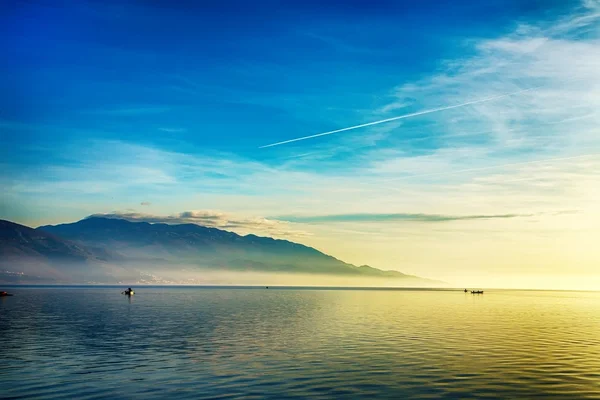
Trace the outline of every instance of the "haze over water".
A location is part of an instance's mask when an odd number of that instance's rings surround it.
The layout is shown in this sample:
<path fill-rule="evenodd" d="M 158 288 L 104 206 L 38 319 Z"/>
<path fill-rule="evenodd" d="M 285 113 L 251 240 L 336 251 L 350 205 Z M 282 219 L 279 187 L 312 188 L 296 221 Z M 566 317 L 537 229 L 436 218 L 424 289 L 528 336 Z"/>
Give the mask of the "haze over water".
<path fill-rule="evenodd" d="M 2 398 L 166 398 L 304 398 L 310 396 L 328 398 L 600 398 L 600 292 L 490 291 L 478 296 L 455 291 L 415 290 L 355 290 L 248 288 L 138 288 L 133 298 L 120 295 L 120 288 L 19 288 L 12 289 L 16 296 L 0 299 L 0 385 Z"/>

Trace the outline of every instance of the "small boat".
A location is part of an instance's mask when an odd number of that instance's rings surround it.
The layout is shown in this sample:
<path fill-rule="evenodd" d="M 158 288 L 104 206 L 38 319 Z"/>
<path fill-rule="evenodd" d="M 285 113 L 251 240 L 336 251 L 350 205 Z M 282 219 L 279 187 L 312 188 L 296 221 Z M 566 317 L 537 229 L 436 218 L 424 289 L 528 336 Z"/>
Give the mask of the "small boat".
<path fill-rule="evenodd" d="M 122 294 L 127 295 L 129 296 L 134 295 L 135 292 L 131 289 L 125 291 L 123 291 Z"/>
<path fill-rule="evenodd" d="M 471 291 L 472 294 L 482 294 L 485 292 L 481 291 Z"/>
<path fill-rule="evenodd" d="M 5 291 L 0 291 L 0 297 L 14 296 L 12 295 L 14 294 L 10 294 Z"/>

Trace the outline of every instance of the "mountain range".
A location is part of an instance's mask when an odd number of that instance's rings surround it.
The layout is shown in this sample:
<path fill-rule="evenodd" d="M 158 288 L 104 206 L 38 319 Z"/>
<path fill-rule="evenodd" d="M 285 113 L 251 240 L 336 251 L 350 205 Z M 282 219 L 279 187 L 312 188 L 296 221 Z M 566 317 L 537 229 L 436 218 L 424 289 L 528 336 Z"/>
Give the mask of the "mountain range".
<path fill-rule="evenodd" d="M 92 216 L 74 223 L 42 226 L 35 229 L 0 219 L 0 282 L 33 282 L 44 281 L 66 283 L 113 283 L 126 281 L 140 283 L 201 283 L 197 278 L 208 272 L 301 274 L 373 278 L 385 278 L 414 283 L 430 284 L 435 282 L 394 271 L 385 271 L 365 265 L 357 266 L 345 262 L 307 246 L 289 241 L 258 236 L 251 234 L 243 236 L 229 231 L 192 224 L 173 225 L 161 223 L 136 222 L 120 219 Z"/>

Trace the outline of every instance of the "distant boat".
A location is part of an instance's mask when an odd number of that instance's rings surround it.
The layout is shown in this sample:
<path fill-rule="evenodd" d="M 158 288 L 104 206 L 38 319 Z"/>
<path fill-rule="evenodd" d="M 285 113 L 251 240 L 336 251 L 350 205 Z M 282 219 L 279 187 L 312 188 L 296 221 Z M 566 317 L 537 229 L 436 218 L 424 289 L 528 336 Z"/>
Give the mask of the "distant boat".
<path fill-rule="evenodd" d="M 467 293 L 469 291 L 466 289 L 464 289 L 464 293 Z"/>
<path fill-rule="evenodd" d="M 0 291 L 0 297 L 13 296 L 13 294 L 10 294 L 5 291 Z"/>
<path fill-rule="evenodd" d="M 483 291 L 471 291 L 472 294 L 482 294 L 485 292 Z"/>

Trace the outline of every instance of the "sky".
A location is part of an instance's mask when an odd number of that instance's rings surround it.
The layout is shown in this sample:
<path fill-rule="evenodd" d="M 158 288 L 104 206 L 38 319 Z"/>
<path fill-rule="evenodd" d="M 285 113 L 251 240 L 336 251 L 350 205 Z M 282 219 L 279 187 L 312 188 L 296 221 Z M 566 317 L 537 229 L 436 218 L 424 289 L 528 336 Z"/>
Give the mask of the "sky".
<path fill-rule="evenodd" d="M 147 1 L 29 1 L 3 2 L 0 6 L 0 185 L 0 218 L 32 226 L 75 221 L 96 214 L 157 222 L 193 222 L 235 231 L 283 238 L 312 246 L 345 261 L 442 280 L 458 286 L 600 289 L 600 106 L 600 1 L 491 0 L 484 2 L 458 1 L 330 1 L 193 2 Z"/>

